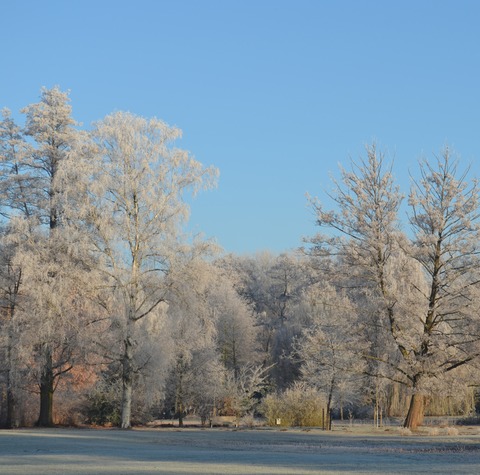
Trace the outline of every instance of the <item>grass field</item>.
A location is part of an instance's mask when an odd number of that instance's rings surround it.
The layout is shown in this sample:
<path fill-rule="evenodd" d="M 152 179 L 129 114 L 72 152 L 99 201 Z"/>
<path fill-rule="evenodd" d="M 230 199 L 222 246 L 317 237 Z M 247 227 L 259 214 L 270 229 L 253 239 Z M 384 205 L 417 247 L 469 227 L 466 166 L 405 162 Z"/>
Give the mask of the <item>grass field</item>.
<path fill-rule="evenodd" d="M 376 429 L 361 427 L 357 428 L 339 428 L 331 432 L 294 430 L 260 429 L 233 430 L 229 429 L 138 429 L 127 431 L 111 429 L 25 429 L 0 431 L 0 474 L 44 475 L 48 474 L 272 474 L 393 474 L 399 473 L 470 474 L 480 473 L 480 437 L 478 428 L 463 428 L 459 434 L 448 435 L 446 431 L 409 435 L 402 435 L 396 428 Z"/>

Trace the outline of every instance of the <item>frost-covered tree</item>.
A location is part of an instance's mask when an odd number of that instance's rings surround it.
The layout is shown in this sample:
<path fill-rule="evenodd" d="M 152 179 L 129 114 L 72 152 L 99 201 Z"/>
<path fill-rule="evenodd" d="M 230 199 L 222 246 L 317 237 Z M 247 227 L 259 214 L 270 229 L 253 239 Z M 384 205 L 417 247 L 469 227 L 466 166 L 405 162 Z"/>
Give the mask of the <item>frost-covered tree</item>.
<path fill-rule="evenodd" d="M 168 297 L 169 305 L 168 311 L 170 336 L 175 343 L 174 358 L 168 387 L 170 406 L 174 407 L 181 426 L 187 407 L 191 411 L 197 411 L 204 420 L 213 415 L 217 407 L 220 408 L 225 398 L 225 382 L 227 374 L 232 374 L 234 378 L 240 375 L 243 367 L 255 361 L 257 357 L 254 327 L 254 318 L 251 308 L 238 294 L 224 272 L 216 266 L 198 258 L 186 264 L 172 286 Z"/>
<path fill-rule="evenodd" d="M 76 234 L 67 230 L 69 210 L 66 198 L 73 186 L 66 177 L 67 170 L 73 157 L 71 153 L 78 140 L 77 124 L 72 117 L 68 94 L 55 87 L 51 89 L 42 89 L 41 100 L 24 108 L 22 112 L 27 116 L 23 134 L 34 142 L 31 152 L 25 156 L 24 166 L 31 183 L 29 198 L 32 214 L 30 218 L 41 227 L 32 238 L 31 243 L 26 250 L 21 262 L 32 270 L 31 278 L 42 285 L 30 287 L 35 290 L 35 295 L 31 300 L 35 306 L 31 311 L 33 315 L 38 315 L 41 331 L 34 331 L 41 339 L 36 345 L 40 366 L 38 375 L 40 392 L 40 410 L 38 425 L 53 425 L 53 395 L 57 378 L 71 369 L 72 334 L 70 330 L 62 335 L 60 322 L 70 324 L 70 309 L 66 305 L 66 293 L 74 290 L 67 288 L 67 281 L 62 275 L 73 277 L 79 249 L 71 245 Z M 34 261 L 37 265 L 30 268 Z"/>
<path fill-rule="evenodd" d="M 288 356 L 292 349 L 291 345 L 294 337 L 300 334 L 302 329 L 297 319 L 295 310 L 301 296 L 302 290 L 310 285 L 312 276 L 309 268 L 304 260 L 295 254 L 282 254 L 278 256 L 266 252 L 251 256 L 228 256 L 219 262 L 233 281 L 237 292 L 254 308 L 256 315 L 255 329 L 257 334 L 257 340 L 263 364 L 270 367 L 270 377 L 279 390 L 286 387 L 298 376 L 298 368 Z"/>
<path fill-rule="evenodd" d="M 20 290 L 22 282 L 22 269 L 14 264 L 14 247 L 9 244 L 3 235 L 0 250 L 0 297 L 1 301 L 0 322 L 0 376 L 4 376 L 0 380 L 1 394 L 0 426 L 8 428 L 15 426 L 17 417 L 16 410 L 18 396 L 17 391 L 20 381 L 18 376 L 20 363 L 18 347 L 19 339 L 19 326 L 17 322 L 17 308 L 18 302 L 21 298 Z"/>
<path fill-rule="evenodd" d="M 86 270 L 80 263 L 82 247 L 76 241 L 79 236 L 77 232 L 70 230 L 70 214 L 75 208 L 74 197 L 76 193 L 74 180 L 70 179 L 69 172 L 75 168 L 70 165 L 75 156 L 73 152 L 81 136 L 76 128 L 77 124 L 72 117 L 68 94 L 56 87 L 42 90 L 40 101 L 30 105 L 22 110 L 26 117 L 25 127 L 21 129 L 15 125 L 9 114 L 5 112 L 1 127 L 2 158 L 0 183 L 2 215 L 11 220 L 8 228 L 18 234 L 9 241 L 16 242 L 15 255 L 16 266 L 22 265 L 23 282 L 29 281 L 30 285 L 25 287 L 29 306 L 21 306 L 31 332 L 22 332 L 22 337 L 29 335 L 31 339 L 23 338 L 35 355 L 36 364 L 29 363 L 39 371 L 33 370 L 38 380 L 40 399 L 39 425 L 53 425 L 53 395 L 58 378 L 71 367 L 71 361 L 67 363 L 65 359 L 67 355 L 72 356 L 70 343 L 75 344 L 70 332 L 62 336 L 61 322 L 67 322 L 66 315 L 76 312 L 64 305 L 72 295 L 73 289 L 67 287 L 67 280 L 61 280 L 61 272 L 79 282 L 78 272 Z"/>
<path fill-rule="evenodd" d="M 333 407 L 339 408 L 343 420 L 343 409 L 345 405 L 359 402 L 360 388 L 362 384 L 362 375 L 365 363 L 358 355 L 361 350 L 359 341 L 355 334 L 350 331 L 352 326 L 359 327 L 355 319 L 355 308 L 346 296 L 337 291 L 331 285 L 325 284 L 320 287 L 315 286 L 309 289 L 305 295 L 302 308 L 310 322 L 296 342 L 295 347 L 295 353 L 301 364 L 301 378 L 307 385 L 316 389 L 325 396 L 327 415 Z"/>
<path fill-rule="evenodd" d="M 325 211 L 318 201 L 312 201 L 320 225 L 334 230 L 332 237 L 319 235 L 314 238 L 314 255 L 335 258 L 336 284 L 348 287 L 366 323 L 364 335 L 372 346 L 364 355 L 372 364 L 366 372 L 404 384 L 411 388 L 412 396 L 405 426 L 414 429 L 423 419 L 425 396 L 433 393 L 434 380 L 437 384 L 445 374 L 473 361 L 478 355 L 477 283 L 478 223 L 478 191 L 476 181 L 469 185 L 464 174 L 457 176 L 457 163 L 452 160 L 448 148 L 434 166 L 424 162 L 421 167 L 421 179 L 415 182 L 409 201 L 412 211 L 410 217 L 414 238 L 411 243 L 400 231 L 396 216 L 401 199 L 390 172 L 384 170 L 383 158 L 373 146 L 367 148 L 368 161 L 354 166 L 352 172 L 342 171 L 343 183 L 337 185 L 333 197 L 338 211 Z"/>
<path fill-rule="evenodd" d="M 31 185 L 24 169 L 27 151 L 29 147 L 24 139 L 21 128 L 14 121 L 8 109 L 3 109 L 0 124 L 0 212 L 5 222 L 1 234 L 1 240 L 0 285 L 2 313 L 0 329 L 0 348 L 3 353 L 1 371 L 5 378 L 5 401 L 1 404 L 5 412 L 4 425 L 10 428 L 14 423 L 15 415 L 16 385 L 15 376 L 18 372 L 18 362 L 15 356 L 18 342 L 18 335 L 16 321 L 16 310 L 19 298 L 22 281 L 22 270 L 13 263 L 16 247 L 13 243 L 9 242 L 12 228 L 7 221 L 17 214 L 26 218 L 31 215 L 31 201 L 28 196 Z"/>
<path fill-rule="evenodd" d="M 256 341 L 255 324 L 255 316 L 251 307 L 234 289 L 231 283 L 226 276 L 220 277 L 215 294 L 210 295 L 211 305 L 215 309 L 216 319 L 216 346 L 222 362 L 228 370 L 233 370 L 234 374 L 238 374 L 240 368 L 246 364 L 258 362 L 259 358 L 258 345 Z"/>
<path fill-rule="evenodd" d="M 267 391 L 269 387 L 268 378 L 268 372 L 269 368 L 262 365 L 248 364 L 241 367 L 239 371 L 236 375 L 231 371 L 227 376 L 226 381 L 226 393 L 229 403 L 228 410 L 232 411 L 236 418 L 237 427 L 241 418 L 245 416 L 253 416 L 255 409 L 259 405 L 261 398 Z"/>
<path fill-rule="evenodd" d="M 171 367 L 166 389 L 167 399 L 166 404 L 172 407 L 179 420 L 179 426 L 183 426 L 183 420 L 188 408 L 197 408 L 198 387 L 203 386 L 202 381 L 218 361 L 215 342 L 217 310 L 211 301 L 211 294 L 215 292 L 217 282 L 215 270 L 211 265 L 198 258 L 186 262 L 167 295 L 168 305 L 166 331 L 174 344 L 171 353 Z M 212 387 L 217 383 L 215 375 L 210 374 Z"/>
<path fill-rule="evenodd" d="M 312 240 L 313 246 L 310 251 L 314 259 L 313 264 L 320 274 L 328 277 L 333 285 L 346 290 L 362 316 L 357 321 L 364 321 L 356 333 L 360 341 L 367 341 L 371 347 L 367 351 L 360 353 L 368 360 L 365 372 L 372 377 L 372 389 L 373 399 L 378 393 L 383 377 L 392 377 L 392 365 L 397 357 L 395 346 L 391 344 L 391 338 L 396 336 L 396 326 L 394 320 L 394 310 L 397 304 L 397 294 L 392 291 L 391 283 L 397 280 L 391 271 L 392 267 L 391 262 L 397 254 L 402 252 L 398 244 L 401 237 L 397 215 L 402 199 L 399 189 L 394 183 L 391 168 L 386 167 L 384 155 L 378 151 L 375 144 L 366 148 L 367 159 L 353 164 L 351 171 L 341 169 L 341 182 L 334 181 L 334 191 L 329 195 L 335 206 L 335 210 L 328 210 L 316 199 L 309 199 L 317 215 L 317 223 L 320 227 L 331 230 L 330 234 L 318 234 Z"/>
<path fill-rule="evenodd" d="M 112 320 L 121 331 L 120 346 L 123 391 L 121 428 L 131 427 L 131 409 L 135 370 L 134 356 L 139 344 L 135 337 L 135 328 L 140 320 L 156 311 L 159 304 L 165 300 L 171 274 L 179 255 L 185 254 L 186 245 L 181 236 L 181 227 L 188 216 L 188 207 L 184 199 L 187 193 L 195 192 L 201 188 L 210 185 L 215 175 L 215 169 L 205 168 L 187 152 L 172 146 L 181 134 L 180 130 L 169 126 L 157 119 L 145 119 L 129 113 L 116 112 L 95 125 L 92 136 L 96 149 L 90 160 L 91 171 L 87 184 L 89 198 L 85 216 L 88 222 L 94 255 L 115 298 L 116 303 Z"/>
<path fill-rule="evenodd" d="M 415 427 L 422 422 L 426 396 L 430 393 L 432 388 L 442 376 L 472 362 L 480 355 L 479 343 L 480 339 L 479 299 L 478 290 L 479 281 L 480 223 L 479 190 L 477 181 L 469 181 L 467 177 L 468 170 L 462 173 L 458 171 L 458 160 L 453 159 L 450 149 L 446 148 L 433 164 L 422 161 L 419 180 L 414 181 L 409 201 L 411 207 L 410 220 L 414 236 L 409 253 L 421 266 L 426 284 L 423 288 L 416 288 L 416 295 L 421 305 L 421 311 L 418 315 L 418 334 L 409 337 L 402 345 L 402 354 L 409 368 L 408 376 L 414 391 L 405 423 L 405 427 Z"/>

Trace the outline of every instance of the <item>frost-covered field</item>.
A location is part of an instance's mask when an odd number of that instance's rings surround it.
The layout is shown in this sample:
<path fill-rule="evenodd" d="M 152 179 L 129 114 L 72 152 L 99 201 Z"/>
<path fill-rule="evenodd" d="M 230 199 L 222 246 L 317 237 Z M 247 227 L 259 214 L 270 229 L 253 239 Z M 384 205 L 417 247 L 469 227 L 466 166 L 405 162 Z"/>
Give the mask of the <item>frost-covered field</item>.
<path fill-rule="evenodd" d="M 396 429 L 376 430 L 362 429 L 337 429 L 330 433 L 314 430 L 309 431 L 293 430 L 283 431 L 271 429 L 242 430 L 216 429 L 139 429 L 130 431 L 79 429 L 45 429 L 0 431 L 0 474 L 182 474 L 294 474 L 363 473 L 376 474 L 399 473 L 471 474 L 480 473 L 480 437 L 478 429 L 463 428 L 459 435 L 430 435 L 401 435 Z"/>

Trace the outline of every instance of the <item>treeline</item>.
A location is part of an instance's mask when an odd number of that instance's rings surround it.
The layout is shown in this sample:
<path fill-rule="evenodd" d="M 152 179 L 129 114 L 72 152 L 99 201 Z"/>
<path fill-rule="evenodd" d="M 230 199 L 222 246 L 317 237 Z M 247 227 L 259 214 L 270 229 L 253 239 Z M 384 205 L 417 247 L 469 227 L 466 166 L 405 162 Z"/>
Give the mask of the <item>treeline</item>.
<path fill-rule="evenodd" d="M 0 422 L 2 426 L 107 423 L 125 427 L 165 417 L 183 418 L 196 413 L 205 423 L 217 414 L 248 418 L 261 413 L 273 424 L 278 419 L 301 425 L 324 423 L 318 412 L 335 413 L 338 417 L 405 416 L 405 427 L 416 428 L 426 414 L 469 414 L 474 412 L 478 378 L 479 334 L 479 208 L 477 183 L 462 171 L 448 148 L 431 162 L 420 162 L 420 174 L 406 201 L 392 178 L 391 167 L 374 145 L 367 147 L 365 158 L 343 172 L 331 195 L 334 210 L 325 209 L 315 197 L 309 201 L 325 234 L 314 236 L 296 252 L 247 256 L 223 255 L 214 243 L 183 234 L 189 209 L 185 199 L 215 184 L 217 170 L 200 165 L 189 153 L 174 146 L 182 132 L 157 119 L 145 119 L 129 113 L 115 112 L 83 131 L 73 118 L 67 92 L 43 88 L 39 102 L 23 108 L 24 124 L 18 126 L 7 109 L 0 124 L 0 304 Z M 404 200 L 408 206 L 408 225 L 402 225 L 398 216 Z"/>

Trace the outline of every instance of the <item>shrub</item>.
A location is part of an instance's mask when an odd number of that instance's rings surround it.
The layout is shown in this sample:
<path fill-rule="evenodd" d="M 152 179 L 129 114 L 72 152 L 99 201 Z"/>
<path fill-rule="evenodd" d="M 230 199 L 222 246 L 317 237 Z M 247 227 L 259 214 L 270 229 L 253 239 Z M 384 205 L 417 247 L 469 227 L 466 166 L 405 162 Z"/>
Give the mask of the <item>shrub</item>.
<path fill-rule="evenodd" d="M 86 412 L 87 422 L 96 425 L 109 425 L 118 426 L 120 423 L 121 417 L 119 405 L 117 401 L 111 399 L 108 394 L 97 391 L 91 393 L 88 397 Z"/>
<path fill-rule="evenodd" d="M 83 406 L 83 413 L 87 424 L 116 426 L 120 426 L 121 416 L 121 386 L 118 374 L 118 368 L 111 366 L 101 376 L 95 384 L 86 395 Z"/>
<path fill-rule="evenodd" d="M 291 427 L 297 426 L 308 427 L 323 426 L 323 411 L 327 405 L 325 399 L 318 391 L 303 384 L 296 384 L 283 393 L 275 395 L 269 395 L 265 397 L 261 409 L 267 420 L 268 425 L 273 426 L 277 425 Z"/>

